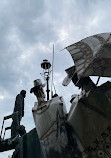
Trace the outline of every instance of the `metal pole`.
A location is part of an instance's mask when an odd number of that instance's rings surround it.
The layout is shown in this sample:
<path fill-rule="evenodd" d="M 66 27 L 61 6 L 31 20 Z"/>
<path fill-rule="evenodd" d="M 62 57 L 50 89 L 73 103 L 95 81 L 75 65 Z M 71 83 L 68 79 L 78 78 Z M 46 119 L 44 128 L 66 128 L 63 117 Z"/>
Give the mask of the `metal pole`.
<path fill-rule="evenodd" d="M 2 135 L 4 123 L 4 118 L 3 121 L 1 131 L 0 138 Z"/>
<path fill-rule="evenodd" d="M 47 91 L 46 89 L 47 95 L 47 100 L 49 100 L 49 91 L 50 93 L 49 86 L 49 77 L 48 75 L 46 79 L 47 83 Z"/>
<path fill-rule="evenodd" d="M 53 46 L 53 50 L 52 63 L 52 77 L 51 90 L 51 99 L 53 95 L 52 87 L 53 85 L 53 75 L 54 63 L 54 43 Z"/>

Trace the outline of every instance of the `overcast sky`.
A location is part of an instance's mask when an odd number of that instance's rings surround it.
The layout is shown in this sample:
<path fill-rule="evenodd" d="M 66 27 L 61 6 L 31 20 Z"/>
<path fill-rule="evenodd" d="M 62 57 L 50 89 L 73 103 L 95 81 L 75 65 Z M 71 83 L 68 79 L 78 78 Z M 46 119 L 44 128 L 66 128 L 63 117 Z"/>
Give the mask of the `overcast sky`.
<path fill-rule="evenodd" d="M 55 49 L 54 78 L 54 81 L 56 88 L 58 94 L 63 96 L 67 107 L 67 111 L 71 107 L 69 102 L 72 94 L 79 93 L 78 89 L 71 84 L 67 87 L 62 87 L 62 81 L 66 75 L 64 70 L 69 67 L 74 65 L 71 57 L 66 50 L 60 51 L 65 47 L 78 41 L 88 36 L 99 33 L 107 32 L 111 32 L 111 0 L 0 0 L 0 128 L 2 125 L 2 121 L 4 116 L 11 114 L 13 110 L 15 98 L 18 93 L 23 89 L 27 90 L 27 96 L 25 100 L 25 116 L 22 120 L 22 124 L 26 126 L 27 132 L 34 128 L 34 124 L 31 110 L 36 100 L 35 96 L 32 94 L 30 94 L 30 90 L 33 86 L 33 80 L 40 78 L 44 82 L 40 74 L 42 71 L 40 64 L 43 59 L 47 59 L 52 63 L 52 48 L 54 43 Z M 7 153 L 0 153 L 0 158 L 8 158 Z M 11 125 L 11 120 L 5 123 L 5 127 Z M 10 132 L 6 134 L 6 135 L 10 135 Z"/>

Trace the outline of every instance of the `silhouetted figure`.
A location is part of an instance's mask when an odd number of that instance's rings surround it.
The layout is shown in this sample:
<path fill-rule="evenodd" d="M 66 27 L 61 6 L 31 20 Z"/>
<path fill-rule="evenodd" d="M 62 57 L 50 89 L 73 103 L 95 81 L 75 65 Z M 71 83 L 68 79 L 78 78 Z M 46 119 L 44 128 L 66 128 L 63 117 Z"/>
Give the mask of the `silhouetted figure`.
<path fill-rule="evenodd" d="M 26 92 L 27 91 L 23 90 L 20 92 L 21 93 L 17 95 L 16 98 L 15 102 L 14 111 L 12 112 L 18 112 L 19 118 L 19 124 L 21 120 L 24 115 L 24 99 L 26 96 Z"/>
<path fill-rule="evenodd" d="M 27 91 L 23 90 L 20 92 L 21 93 L 16 96 L 16 97 L 14 109 L 13 114 L 13 119 L 12 117 L 13 121 L 11 127 L 11 135 L 12 137 L 18 135 L 19 134 L 20 122 L 22 118 L 24 115 L 24 99 L 26 96 L 26 92 Z"/>

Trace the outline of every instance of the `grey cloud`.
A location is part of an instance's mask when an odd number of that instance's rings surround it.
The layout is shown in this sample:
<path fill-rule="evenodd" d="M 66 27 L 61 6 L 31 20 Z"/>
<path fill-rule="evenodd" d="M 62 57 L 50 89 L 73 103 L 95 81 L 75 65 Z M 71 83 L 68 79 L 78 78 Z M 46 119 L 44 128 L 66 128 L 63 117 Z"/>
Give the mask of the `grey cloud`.
<path fill-rule="evenodd" d="M 27 131 L 28 131 L 34 127 L 34 123 L 31 123 L 31 125 L 27 125 L 27 118 L 30 122 L 34 122 L 33 121 L 31 110 L 36 99 L 34 96 L 29 93 L 30 89 L 33 85 L 33 80 L 37 78 L 41 78 L 44 83 L 44 81 L 40 75 L 41 70 L 40 64 L 44 58 L 48 59 L 51 63 L 52 59 L 52 45 L 54 42 L 55 48 L 55 55 L 54 72 L 60 74 L 54 78 L 57 88 L 57 92 L 61 95 L 63 95 L 66 102 L 68 110 L 70 105 L 69 101 L 72 94 L 78 91 L 72 84 L 67 87 L 62 87 L 62 78 L 66 75 L 64 70 L 74 64 L 70 55 L 66 50 L 60 51 L 60 50 L 69 45 L 90 35 L 102 32 L 110 32 L 110 22 L 111 16 L 110 11 L 111 1 L 107 0 L 59 0 L 53 1 L 45 0 L 38 1 L 40 0 L 21 0 L 17 1 L 13 0 L 5 0 L 1 2 L 0 9 L 0 95 L 4 95 L 4 99 L 0 99 L 0 106 L 1 110 L 0 121 L 0 125 L 3 116 L 12 112 L 14 104 L 15 96 L 19 93 L 21 89 L 26 89 L 27 93 L 25 109 L 25 116 L 22 123 L 26 125 Z M 67 90 L 67 96 L 65 95 Z"/>

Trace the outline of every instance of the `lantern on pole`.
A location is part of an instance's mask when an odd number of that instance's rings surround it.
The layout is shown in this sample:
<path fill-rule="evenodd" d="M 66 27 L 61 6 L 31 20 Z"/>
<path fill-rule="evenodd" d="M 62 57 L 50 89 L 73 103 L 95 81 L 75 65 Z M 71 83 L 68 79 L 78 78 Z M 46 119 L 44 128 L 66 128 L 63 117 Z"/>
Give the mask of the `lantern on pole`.
<path fill-rule="evenodd" d="M 41 64 L 41 68 L 43 68 L 43 74 L 42 74 L 45 80 L 46 80 L 47 86 L 46 90 L 47 94 L 47 100 L 49 100 L 49 91 L 50 93 L 49 86 L 49 82 L 51 70 L 50 69 L 51 65 L 49 61 L 45 59 L 45 61 L 44 59 L 42 63 Z"/>

